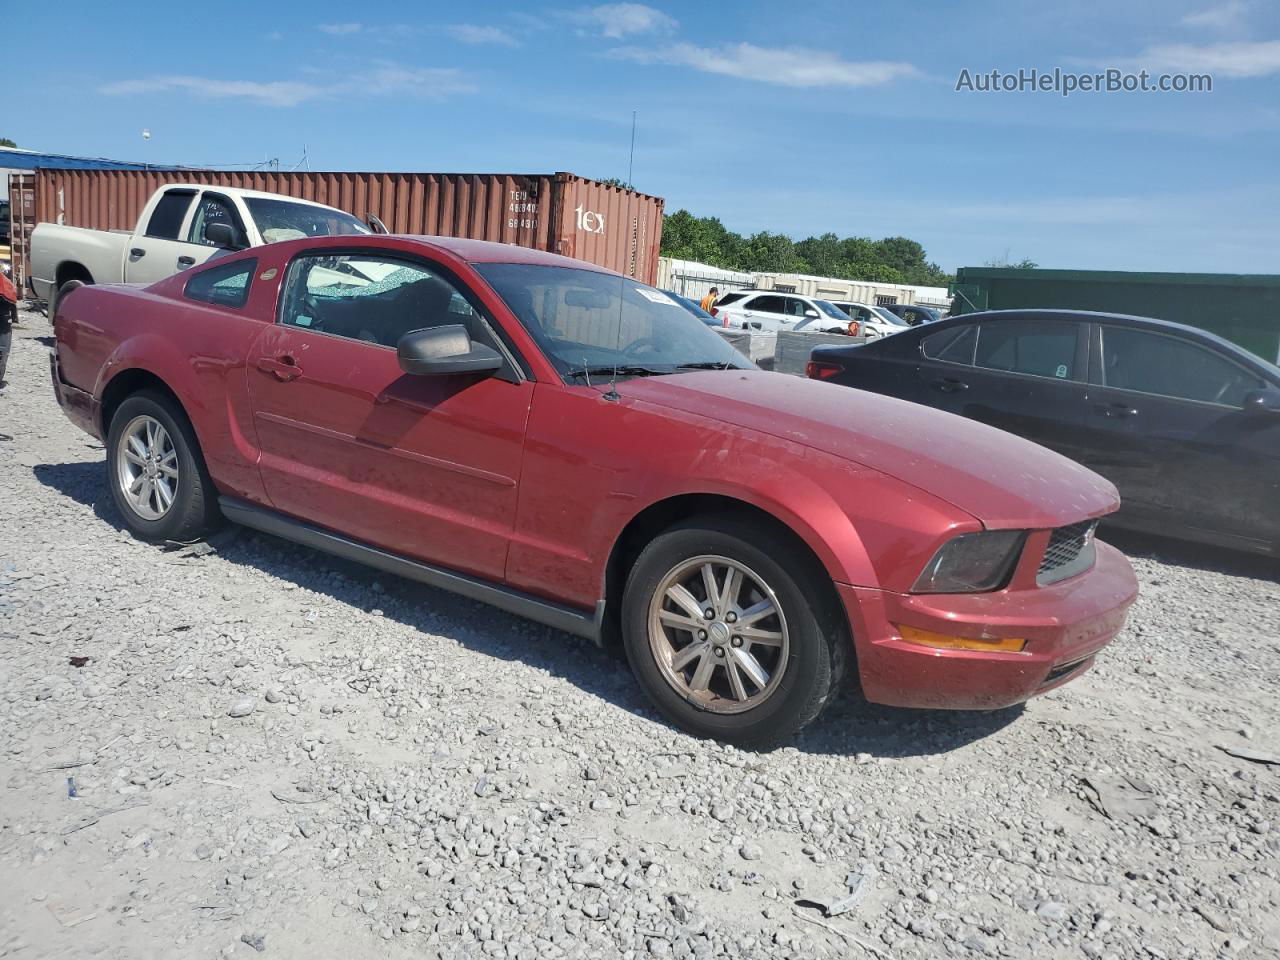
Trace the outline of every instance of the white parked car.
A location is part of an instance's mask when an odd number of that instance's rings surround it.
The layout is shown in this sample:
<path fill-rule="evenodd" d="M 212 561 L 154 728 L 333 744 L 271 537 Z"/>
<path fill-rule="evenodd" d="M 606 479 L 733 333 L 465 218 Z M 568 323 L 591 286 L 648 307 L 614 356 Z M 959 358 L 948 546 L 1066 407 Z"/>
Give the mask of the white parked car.
<path fill-rule="evenodd" d="M 156 189 L 131 232 L 96 230 L 46 222 L 36 225 L 31 238 L 31 283 L 38 298 L 48 301 L 52 319 L 58 294 L 68 283 L 153 283 L 203 262 L 222 250 L 234 250 L 302 237 L 371 233 L 371 229 L 347 212 L 313 202 L 275 194 L 227 187 L 176 183 Z"/>
<path fill-rule="evenodd" d="M 729 327 L 767 331 L 792 331 L 849 333 L 849 318 L 830 302 L 796 294 L 773 291 L 735 291 L 723 295 L 715 304 L 715 316 Z"/>
<path fill-rule="evenodd" d="M 861 335 L 869 340 L 878 339 L 910 328 L 909 324 L 902 318 L 883 307 L 848 301 L 834 301 L 833 305 L 845 313 L 850 320 L 857 324 L 857 330 L 852 332 L 856 335 Z"/>

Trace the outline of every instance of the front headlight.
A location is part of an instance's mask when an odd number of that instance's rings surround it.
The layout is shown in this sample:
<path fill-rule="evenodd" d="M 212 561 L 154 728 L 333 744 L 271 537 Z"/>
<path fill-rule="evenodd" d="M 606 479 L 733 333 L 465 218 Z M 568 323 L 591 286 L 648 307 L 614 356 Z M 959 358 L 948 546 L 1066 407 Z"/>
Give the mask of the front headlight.
<path fill-rule="evenodd" d="M 1007 582 L 1021 554 L 1026 535 L 1026 531 L 988 531 L 957 536 L 942 546 L 913 585 L 913 592 L 926 593 L 959 593 L 988 592 L 1002 588 Z"/>

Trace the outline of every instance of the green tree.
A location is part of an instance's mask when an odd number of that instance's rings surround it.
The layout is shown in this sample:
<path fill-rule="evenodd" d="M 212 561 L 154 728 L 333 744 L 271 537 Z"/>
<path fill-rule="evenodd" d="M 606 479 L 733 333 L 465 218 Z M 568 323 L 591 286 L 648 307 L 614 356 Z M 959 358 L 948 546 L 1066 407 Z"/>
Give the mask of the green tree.
<path fill-rule="evenodd" d="M 805 271 L 822 276 L 836 276 L 841 264 L 842 254 L 841 242 L 835 233 L 826 233 L 818 237 L 810 237 L 796 243 L 794 247 L 796 254 L 806 261 L 807 267 Z"/>
<path fill-rule="evenodd" d="M 747 238 L 727 229 L 718 218 L 696 216 L 681 208 L 665 218 L 661 249 L 663 255 L 700 262 L 729 269 L 777 273 L 805 273 L 862 281 L 944 286 L 954 279 L 936 264 L 927 261 L 923 246 L 907 237 L 891 237 L 876 241 L 863 237 L 840 237 L 830 232 L 796 241 L 782 234 L 762 231 Z"/>
<path fill-rule="evenodd" d="M 16 148 L 17 144 L 12 140 L 6 137 L 0 137 L 0 147 Z"/>

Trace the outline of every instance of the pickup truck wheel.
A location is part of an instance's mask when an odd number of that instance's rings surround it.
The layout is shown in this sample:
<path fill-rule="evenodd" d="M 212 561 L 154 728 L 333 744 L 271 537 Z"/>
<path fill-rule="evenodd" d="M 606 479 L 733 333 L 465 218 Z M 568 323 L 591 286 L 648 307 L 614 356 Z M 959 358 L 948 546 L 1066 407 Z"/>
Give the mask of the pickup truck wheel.
<path fill-rule="evenodd" d="M 107 440 L 107 474 L 112 496 L 130 531 L 145 541 L 188 541 L 199 537 L 216 517 L 215 493 L 191 427 L 185 415 L 170 398 L 158 392 L 144 391 L 124 399 L 112 417 Z"/>
<path fill-rule="evenodd" d="M 762 536 L 744 524 L 731 520 L 706 519 L 677 527 L 657 537 L 642 552 L 630 573 L 623 600 L 623 640 L 628 659 L 642 687 L 665 718 L 694 735 L 722 740 L 747 748 L 766 749 L 785 741 L 818 715 L 830 696 L 839 671 L 823 603 L 803 574 L 810 567 L 791 545 Z"/>

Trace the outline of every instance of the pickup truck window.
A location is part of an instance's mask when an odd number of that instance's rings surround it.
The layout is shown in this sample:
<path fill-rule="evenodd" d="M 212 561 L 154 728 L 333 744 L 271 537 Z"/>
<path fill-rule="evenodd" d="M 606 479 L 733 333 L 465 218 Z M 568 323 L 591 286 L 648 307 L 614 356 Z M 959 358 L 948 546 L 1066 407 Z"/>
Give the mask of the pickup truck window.
<path fill-rule="evenodd" d="M 317 255 L 300 256 L 290 268 L 283 299 L 281 322 L 287 325 L 394 348 L 402 336 L 410 331 L 452 324 L 464 324 L 473 340 L 498 348 L 487 323 L 458 289 L 424 265 L 374 255 Z"/>
<path fill-rule="evenodd" d="M 158 201 L 152 213 L 146 229 L 146 236 L 163 239 L 177 240 L 188 209 L 194 196 L 194 191 L 174 190 L 165 193 Z"/>
<path fill-rule="evenodd" d="M 249 196 L 245 198 L 245 203 L 265 242 L 270 243 L 310 236 L 361 235 L 372 233 L 370 229 L 353 216 L 333 209 L 271 198 Z"/>
<path fill-rule="evenodd" d="M 202 270 L 192 275 L 185 286 L 184 294 L 187 298 L 220 306 L 235 308 L 242 307 L 247 301 L 251 280 L 257 266 L 257 259 L 247 259 Z"/>
<path fill-rule="evenodd" d="M 221 195 L 210 193 L 204 193 L 198 204 L 187 235 L 187 242 L 212 246 L 217 246 L 205 237 L 205 229 L 209 224 L 224 223 L 230 225 L 243 240 L 243 229 L 239 217 L 230 201 Z"/>

